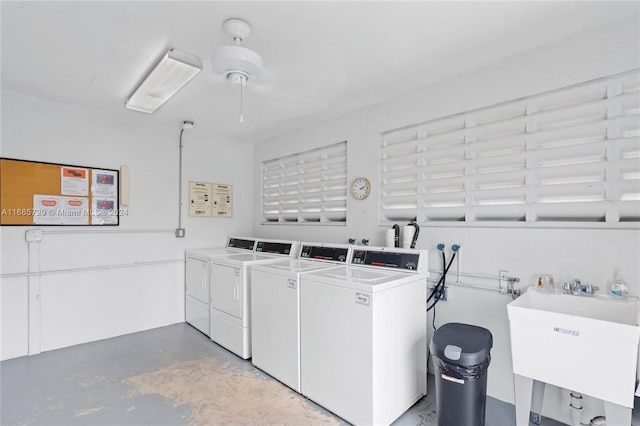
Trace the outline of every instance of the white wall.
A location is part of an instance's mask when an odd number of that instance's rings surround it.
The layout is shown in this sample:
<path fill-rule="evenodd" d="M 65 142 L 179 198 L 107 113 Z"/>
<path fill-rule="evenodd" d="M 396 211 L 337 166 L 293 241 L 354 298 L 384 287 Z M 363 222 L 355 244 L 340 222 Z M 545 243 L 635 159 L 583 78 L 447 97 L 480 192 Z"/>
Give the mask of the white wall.
<path fill-rule="evenodd" d="M 515 57 L 468 75 L 453 78 L 448 81 L 306 130 L 302 132 L 257 145 L 255 151 L 255 205 L 260 206 L 260 170 L 262 161 L 343 140 L 348 140 L 348 183 L 358 176 L 367 176 L 375 185 L 368 200 L 357 201 L 349 197 L 347 203 L 348 213 L 346 226 L 294 225 L 262 225 L 260 209 L 255 209 L 254 228 L 258 236 L 316 241 L 345 242 L 348 237 L 367 238 L 375 245 L 384 245 L 384 230 L 379 226 L 377 181 L 379 176 L 378 155 L 380 132 L 597 78 L 640 67 L 639 48 L 640 33 L 636 16 L 601 28 L 589 34 L 582 34 L 520 57 Z M 432 269 L 440 269 L 442 265 L 434 246 L 441 242 L 449 247 L 455 243 L 462 245 L 460 256 L 462 272 L 495 275 L 506 269 L 511 276 L 519 277 L 523 284 L 534 284 L 538 274 L 545 272 L 554 274 L 558 282 L 578 277 L 584 281 L 605 287 L 612 278 L 615 268 L 624 267 L 633 295 L 640 296 L 640 273 L 637 260 L 640 256 L 640 231 L 604 229 L 545 229 L 522 226 L 509 228 L 495 227 L 443 226 L 434 225 L 421 228 L 418 248 L 430 250 L 429 262 Z M 488 379 L 488 395 L 513 403 L 513 385 L 509 334 L 506 305 L 512 298 L 495 292 L 457 287 L 450 290 L 450 300 L 437 305 L 436 325 L 456 321 L 476 324 L 490 329 L 495 339 Z M 567 393 L 551 388 L 545 395 L 544 414 L 570 424 Z M 587 415 L 603 415 L 601 403 L 588 400 Z"/>
<path fill-rule="evenodd" d="M 130 204 L 118 227 L 70 227 L 4 226 L 0 228 L 1 318 L 1 358 L 5 359 L 157 327 L 184 321 L 184 250 L 188 248 L 224 245 L 228 234 L 252 234 L 253 145 L 204 134 L 194 130 L 186 130 L 183 135 L 183 194 L 182 225 L 186 230 L 186 238 L 175 238 L 174 231 L 178 224 L 178 202 L 179 138 L 181 123 L 170 126 L 145 124 L 137 119 L 135 111 L 126 118 L 10 92 L 2 91 L 1 157 L 114 169 L 126 164 L 130 169 Z M 232 218 L 189 218 L 187 207 L 188 184 L 190 180 L 234 185 L 234 212 Z M 43 229 L 42 242 L 29 245 L 25 239 L 26 229 Z M 59 271 L 69 269 L 77 271 L 26 276 L 29 271 Z M 240 170 L 241 163 L 248 166 Z"/>

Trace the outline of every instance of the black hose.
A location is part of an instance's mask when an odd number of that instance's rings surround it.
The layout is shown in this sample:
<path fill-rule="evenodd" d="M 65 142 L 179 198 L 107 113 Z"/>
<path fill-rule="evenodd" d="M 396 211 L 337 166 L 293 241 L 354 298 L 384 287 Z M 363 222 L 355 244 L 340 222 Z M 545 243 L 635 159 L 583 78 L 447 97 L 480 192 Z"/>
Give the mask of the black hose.
<path fill-rule="evenodd" d="M 455 259 L 456 253 L 454 252 L 449 262 L 444 270 L 442 275 L 435 287 L 430 295 L 427 300 L 427 305 L 431 299 L 435 296 L 435 298 L 430 306 L 427 307 L 427 311 L 431 310 L 439 301 L 444 289 L 446 282 L 446 275 L 452 264 L 454 259 Z M 444 251 L 442 252 L 443 264 L 443 268 L 446 262 Z"/>
<path fill-rule="evenodd" d="M 397 248 L 401 247 L 400 246 L 400 228 L 398 224 L 394 224 L 392 228 L 393 228 L 395 232 L 394 239 L 394 246 Z"/>
<path fill-rule="evenodd" d="M 433 309 L 432 320 L 432 326 L 435 334 L 436 328 L 435 324 L 436 318 L 436 312 L 435 308 L 441 297 L 445 287 L 446 281 L 446 275 L 448 271 L 451 266 L 454 259 L 455 259 L 456 253 L 454 252 L 448 264 L 445 269 L 446 261 L 444 251 L 442 251 L 443 267 L 443 272 L 440 279 L 434 288 L 431 294 L 427 300 L 427 306 L 430 300 L 434 295 L 435 298 L 430 306 L 427 307 L 427 312 Z"/>
<path fill-rule="evenodd" d="M 420 229 L 418 224 L 416 222 L 412 221 L 407 225 L 413 226 L 415 229 L 415 230 L 410 247 L 412 249 L 414 249 L 416 245 Z"/>
<path fill-rule="evenodd" d="M 427 303 L 436 295 L 439 289 L 443 282 L 445 277 L 446 261 L 444 252 L 441 252 L 442 256 L 443 273 L 440 278 L 436 285 L 434 287 L 431 293 L 427 299 Z M 427 309 L 427 311 L 431 309 L 433 305 Z"/>

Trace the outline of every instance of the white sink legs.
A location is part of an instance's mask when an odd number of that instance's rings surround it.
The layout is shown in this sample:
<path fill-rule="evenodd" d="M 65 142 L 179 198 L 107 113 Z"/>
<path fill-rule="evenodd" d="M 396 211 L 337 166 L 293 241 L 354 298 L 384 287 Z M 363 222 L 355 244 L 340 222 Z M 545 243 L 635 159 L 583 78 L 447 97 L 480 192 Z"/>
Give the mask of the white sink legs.
<path fill-rule="evenodd" d="M 516 374 L 514 374 L 515 401 L 516 415 L 516 426 L 529 426 L 530 411 L 533 409 L 531 405 L 533 390 L 533 379 Z"/>
<path fill-rule="evenodd" d="M 530 412 L 542 414 L 542 395 L 544 392 L 544 382 L 540 382 L 528 377 L 514 374 L 516 421 L 516 426 L 529 426 Z M 609 425 L 631 425 L 632 412 L 632 408 L 606 401 L 604 401 L 605 411 L 605 416 Z M 541 392 L 533 400 L 534 404 L 532 404 L 532 398 L 535 393 Z"/>
<path fill-rule="evenodd" d="M 607 420 L 607 425 L 631 425 L 632 413 L 632 409 L 609 401 L 604 401 L 605 411 L 605 416 Z"/>

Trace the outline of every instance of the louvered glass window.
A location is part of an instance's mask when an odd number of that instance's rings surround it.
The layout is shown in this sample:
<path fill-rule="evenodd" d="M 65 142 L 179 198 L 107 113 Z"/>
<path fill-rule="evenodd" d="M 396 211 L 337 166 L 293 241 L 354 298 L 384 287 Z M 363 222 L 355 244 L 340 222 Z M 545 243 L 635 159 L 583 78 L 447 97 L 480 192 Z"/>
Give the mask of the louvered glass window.
<path fill-rule="evenodd" d="M 347 141 L 263 162 L 262 167 L 262 194 L 264 223 L 302 223 L 325 224 L 346 224 L 347 174 Z"/>
<path fill-rule="evenodd" d="M 381 141 L 381 222 L 385 224 L 397 221 L 416 220 L 422 223 L 435 222 L 481 222 L 496 221 L 519 222 L 599 222 L 608 224 L 626 222 L 640 223 L 640 72 L 630 72 L 479 109 L 470 111 L 383 133 Z"/>

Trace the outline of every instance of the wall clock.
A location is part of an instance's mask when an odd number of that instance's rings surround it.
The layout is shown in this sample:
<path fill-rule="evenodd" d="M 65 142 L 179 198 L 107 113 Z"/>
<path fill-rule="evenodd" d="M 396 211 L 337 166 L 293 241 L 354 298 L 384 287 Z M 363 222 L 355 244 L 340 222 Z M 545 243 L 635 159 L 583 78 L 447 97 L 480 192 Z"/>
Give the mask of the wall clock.
<path fill-rule="evenodd" d="M 367 198 L 370 194 L 371 188 L 371 184 L 368 179 L 363 177 L 359 177 L 354 180 L 351 186 L 351 193 L 354 198 L 359 200 L 363 200 Z"/>

